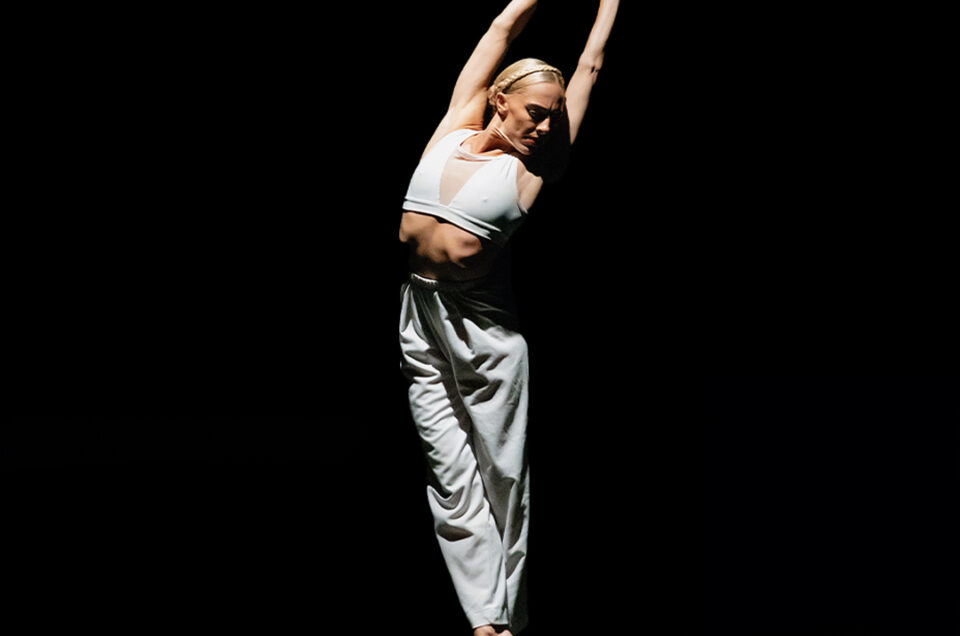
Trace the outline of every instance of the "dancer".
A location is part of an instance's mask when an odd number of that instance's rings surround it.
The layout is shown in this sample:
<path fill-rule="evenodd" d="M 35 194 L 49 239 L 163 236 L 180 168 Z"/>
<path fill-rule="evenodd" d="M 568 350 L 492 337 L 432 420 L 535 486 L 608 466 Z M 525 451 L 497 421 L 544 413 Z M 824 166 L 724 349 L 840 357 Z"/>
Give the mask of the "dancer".
<path fill-rule="evenodd" d="M 513 0 L 493 21 L 459 75 L 445 116 L 429 141 L 406 191 L 399 235 L 411 247 L 411 278 L 403 285 L 400 327 L 401 366 L 409 382 L 409 403 L 431 470 L 428 497 L 438 540 L 460 602 L 476 636 L 515 635 L 528 624 L 525 582 L 530 492 L 525 440 L 528 397 L 527 343 L 518 331 L 504 247 L 532 206 L 545 180 L 552 178 L 559 162 L 550 159 L 576 140 L 618 8 L 618 0 L 602 0 L 588 41 L 568 84 L 560 70 L 537 59 L 520 59 L 496 74 L 508 48 L 528 22 L 537 4 L 535 0 Z"/>

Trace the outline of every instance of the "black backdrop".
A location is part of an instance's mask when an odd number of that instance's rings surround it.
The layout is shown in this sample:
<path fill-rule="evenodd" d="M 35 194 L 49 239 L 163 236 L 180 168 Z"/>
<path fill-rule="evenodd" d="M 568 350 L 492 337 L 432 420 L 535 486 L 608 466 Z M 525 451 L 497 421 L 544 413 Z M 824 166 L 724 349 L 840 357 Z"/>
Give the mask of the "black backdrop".
<path fill-rule="evenodd" d="M 54 152 L 41 154 L 37 201 L 19 215 L 11 298 L 11 412 L 2 447 L 24 565 L 20 589 L 51 618 L 71 617 L 122 626 L 129 621 L 239 626 L 302 622 L 371 632 L 396 627 L 446 635 L 464 627 L 430 532 L 419 447 L 406 407 L 394 329 L 406 258 L 396 235 L 401 197 L 422 148 L 441 115 L 458 70 L 501 3 L 424 2 L 411 7 L 145 9 L 122 15 L 59 16 L 39 63 L 56 88 L 48 131 Z M 623 6 L 586 122 L 564 181 L 546 189 L 513 244 L 514 279 L 533 362 L 531 447 L 536 495 L 530 574 L 537 633 L 607 633 L 595 625 L 620 617 L 670 633 L 826 633 L 829 628 L 901 632 L 950 616 L 943 589 L 927 582 L 948 555 L 925 533 L 953 484 L 954 409 L 943 364 L 951 352 L 945 216 L 926 200 L 891 116 L 909 96 L 894 81 L 910 22 L 879 7 L 641 8 Z M 541 7 L 508 59 L 534 55 L 572 72 L 594 15 L 592 3 Z"/>

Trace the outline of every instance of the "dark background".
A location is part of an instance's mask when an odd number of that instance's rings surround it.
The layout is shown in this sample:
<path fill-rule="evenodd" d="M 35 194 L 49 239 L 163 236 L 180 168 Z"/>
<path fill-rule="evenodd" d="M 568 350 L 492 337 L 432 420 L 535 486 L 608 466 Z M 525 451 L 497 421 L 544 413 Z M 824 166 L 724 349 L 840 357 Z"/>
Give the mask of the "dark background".
<path fill-rule="evenodd" d="M 2 453 L 14 535 L 17 587 L 43 620 L 72 620 L 121 629 L 140 624 L 264 627 L 299 624 L 374 633 L 395 628 L 448 635 L 466 629 L 433 539 L 423 494 L 424 468 L 398 368 L 395 327 L 406 256 L 396 237 L 403 192 L 424 144 L 440 119 L 458 70 L 502 3 L 427 3 L 337 8 L 154 7 L 130 12 L 42 16 L 26 24 L 43 36 L 29 50 L 39 69 L 25 98 L 43 123 L 25 158 L 30 193 L 14 216 L 7 309 L 11 375 Z M 912 142 L 919 133 L 909 112 L 914 78 L 902 55 L 914 43 L 915 19 L 880 7 L 725 7 L 639 8 L 628 2 L 621 9 L 599 83 L 564 181 L 546 189 L 513 242 L 514 281 L 533 365 L 530 441 L 536 491 L 530 572 L 534 623 L 530 634 L 607 633 L 598 624 L 623 620 L 675 634 L 952 633 L 954 588 L 937 581 L 955 556 L 946 548 L 948 502 L 955 501 L 956 401 L 946 361 L 956 359 L 948 285 L 946 213 L 929 195 L 930 168 Z M 507 57 L 539 56 L 571 74 L 593 20 L 594 3 L 542 7 Z"/>

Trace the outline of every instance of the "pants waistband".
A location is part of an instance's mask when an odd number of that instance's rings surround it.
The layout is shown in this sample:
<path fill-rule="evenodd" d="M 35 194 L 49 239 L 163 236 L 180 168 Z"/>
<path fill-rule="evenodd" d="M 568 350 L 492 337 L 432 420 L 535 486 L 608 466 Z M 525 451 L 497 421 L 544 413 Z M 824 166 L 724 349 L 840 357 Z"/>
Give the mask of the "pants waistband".
<path fill-rule="evenodd" d="M 443 281 L 427 278 L 411 272 L 409 280 L 411 284 L 429 290 L 445 292 L 461 292 L 470 290 L 482 286 L 487 279 L 483 277 L 464 281 Z"/>

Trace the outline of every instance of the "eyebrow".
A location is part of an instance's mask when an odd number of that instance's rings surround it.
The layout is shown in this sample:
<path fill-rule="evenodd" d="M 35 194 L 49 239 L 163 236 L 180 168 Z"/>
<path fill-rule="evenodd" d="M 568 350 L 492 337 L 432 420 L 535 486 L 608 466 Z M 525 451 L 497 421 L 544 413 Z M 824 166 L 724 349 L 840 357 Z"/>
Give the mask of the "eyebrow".
<path fill-rule="evenodd" d="M 542 111 L 552 113 L 561 113 L 563 109 L 562 105 L 558 108 L 554 110 L 537 104 L 528 104 L 528 108 L 533 108 Z"/>

